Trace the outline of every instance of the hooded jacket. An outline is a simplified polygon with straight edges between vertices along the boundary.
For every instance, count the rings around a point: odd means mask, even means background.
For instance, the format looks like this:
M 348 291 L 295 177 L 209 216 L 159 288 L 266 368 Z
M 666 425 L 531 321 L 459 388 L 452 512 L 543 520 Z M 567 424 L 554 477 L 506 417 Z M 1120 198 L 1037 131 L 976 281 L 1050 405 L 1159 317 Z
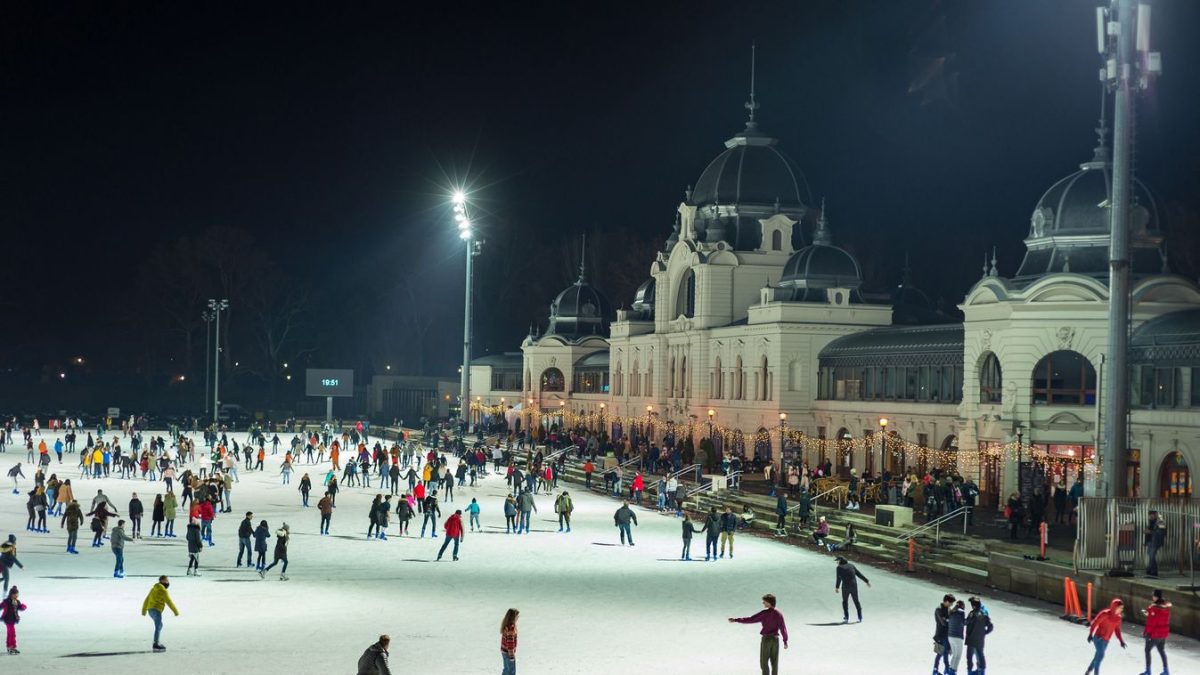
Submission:
M 1108 608 L 1098 613 L 1090 625 L 1089 636 L 1106 641 L 1110 640 L 1115 635 L 1120 643 L 1124 643 L 1120 628 L 1123 619 L 1117 610 L 1123 603 L 1119 599 L 1114 599 Z
M 1172 606 L 1168 601 L 1161 604 L 1153 603 L 1146 609 L 1146 617 L 1144 631 L 1145 637 L 1149 639 L 1167 639 L 1169 635 L 1170 610 Z

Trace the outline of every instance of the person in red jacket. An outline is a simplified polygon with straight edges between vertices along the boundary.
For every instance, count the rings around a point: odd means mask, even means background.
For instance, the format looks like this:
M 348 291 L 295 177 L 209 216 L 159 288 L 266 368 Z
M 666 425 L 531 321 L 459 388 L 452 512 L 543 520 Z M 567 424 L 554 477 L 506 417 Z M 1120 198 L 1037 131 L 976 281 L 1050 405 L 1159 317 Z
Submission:
M 210 547 L 214 545 L 212 538 L 212 523 L 215 517 L 215 509 L 211 501 L 203 500 L 200 505 L 201 532 L 202 538 L 204 538 Z
M 1100 675 L 1100 665 L 1104 658 L 1107 647 L 1111 638 L 1115 635 L 1123 649 L 1127 647 L 1120 630 L 1124 609 L 1123 601 L 1115 597 L 1108 608 L 1098 613 L 1091 623 L 1087 640 L 1094 646 L 1095 654 L 1087 670 L 1085 675 Z
M 457 510 L 444 522 L 444 531 L 445 539 L 436 559 L 440 561 L 448 545 L 453 541 L 454 545 L 452 556 L 454 561 L 458 561 L 459 544 L 463 536 L 463 530 L 461 520 L 462 510 Z
M 632 482 L 631 489 L 635 501 L 640 507 L 644 488 L 644 480 L 639 471 L 635 476 Z
M 1155 589 L 1153 593 L 1153 602 L 1142 613 L 1145 617 L 1144 635 L 1145 639 L 1145 675 L 1151 673 L 1152 650 L 1157 648 L 1162 662 L 1162 673 L 1168 673 L 1168 664 L 1165 652 L 1165 643 L 1169 635 L 1169 628 L 1171 603 L 1164 600 L 1162 589 Z
M 426 490 L 424 482 L 418 480 L 414 488 L 414 495 L 417 506 L 417 512 L 421 513 L 423 509 L 423 504 L 426 494 Z

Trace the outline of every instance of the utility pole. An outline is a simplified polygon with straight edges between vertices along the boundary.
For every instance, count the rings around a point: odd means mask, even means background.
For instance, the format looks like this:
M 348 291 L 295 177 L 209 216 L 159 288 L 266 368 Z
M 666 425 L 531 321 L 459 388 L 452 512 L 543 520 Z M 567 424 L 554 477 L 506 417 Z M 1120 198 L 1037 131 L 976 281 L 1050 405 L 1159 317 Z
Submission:
M 211 337 L 212 329 L 211 324 L 214 317 L 211 312 L 202 312 L 202 319 L 206 325 L 206 341 L 205 354 L 206 358 L 205 373 L 204 408 L 204 412 L 207 417 L 209 410 L 209 394 L 211 383 L 211 372 L 210 367 L 211 351 Z
M 1114 113 L 1112 183 L 1110 196 L 1109 301 L 1106 389 L 1102 394 L 1102 451 L 1098 456 L 1103 468 L 1096 494 L 1120 497 L 1124 492 L 1122 474 L 1127 453 L 1129 390 L 1128 345 L 1130 318 L 1129 254 L 1132 169 L 1135 122 L 1134 95 L 1148 87 L 1150 80 L 1161 72 L 1160 54 L 1149 51 L 1150 5 L 1129 0 L 1111 0 L 1110 8 L 1097 7 L 1097 47 L 1105 63 L 1099 75 L 1114 96 Z

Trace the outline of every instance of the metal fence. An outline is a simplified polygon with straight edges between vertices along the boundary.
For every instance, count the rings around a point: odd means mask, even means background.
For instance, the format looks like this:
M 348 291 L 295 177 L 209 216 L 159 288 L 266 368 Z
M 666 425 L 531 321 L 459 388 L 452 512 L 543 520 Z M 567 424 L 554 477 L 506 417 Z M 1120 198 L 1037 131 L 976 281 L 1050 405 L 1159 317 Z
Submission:
M 1196 547 L 1195 543 L 1200 534 L 1200 500 L 1179 500 L 1085 497 L 1080 500 L 1078 512 L 1077 537 L 1074 558 L 1076 568 L 1082 570 L 1144 569 L 1147 563 L 1147 553 L 1143 543 L 1150 511 L 1155 510 L 1166 525 L 1166 541 L 1156 554 L 1160 569 L 1191 573 Z

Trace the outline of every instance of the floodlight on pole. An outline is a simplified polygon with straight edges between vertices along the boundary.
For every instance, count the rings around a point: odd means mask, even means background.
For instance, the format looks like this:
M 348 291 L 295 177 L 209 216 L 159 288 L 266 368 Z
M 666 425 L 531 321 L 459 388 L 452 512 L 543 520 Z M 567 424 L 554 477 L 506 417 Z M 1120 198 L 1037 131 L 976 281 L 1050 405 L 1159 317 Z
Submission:
M 459 237 L 466 245 L 464 308 L 464 324 L 463 361 L 460 370 L 461 375 L 460 388 L 460 419 L 469 425 L 470 367 L 472 334 L 473 266 L 473 258 L 481 252 L 482 241 L 473 240 L 472 224 L 468 211 L 467 195 L 462 189 L 455 189 L 451 195 L 454 217 L 457 226 Z

